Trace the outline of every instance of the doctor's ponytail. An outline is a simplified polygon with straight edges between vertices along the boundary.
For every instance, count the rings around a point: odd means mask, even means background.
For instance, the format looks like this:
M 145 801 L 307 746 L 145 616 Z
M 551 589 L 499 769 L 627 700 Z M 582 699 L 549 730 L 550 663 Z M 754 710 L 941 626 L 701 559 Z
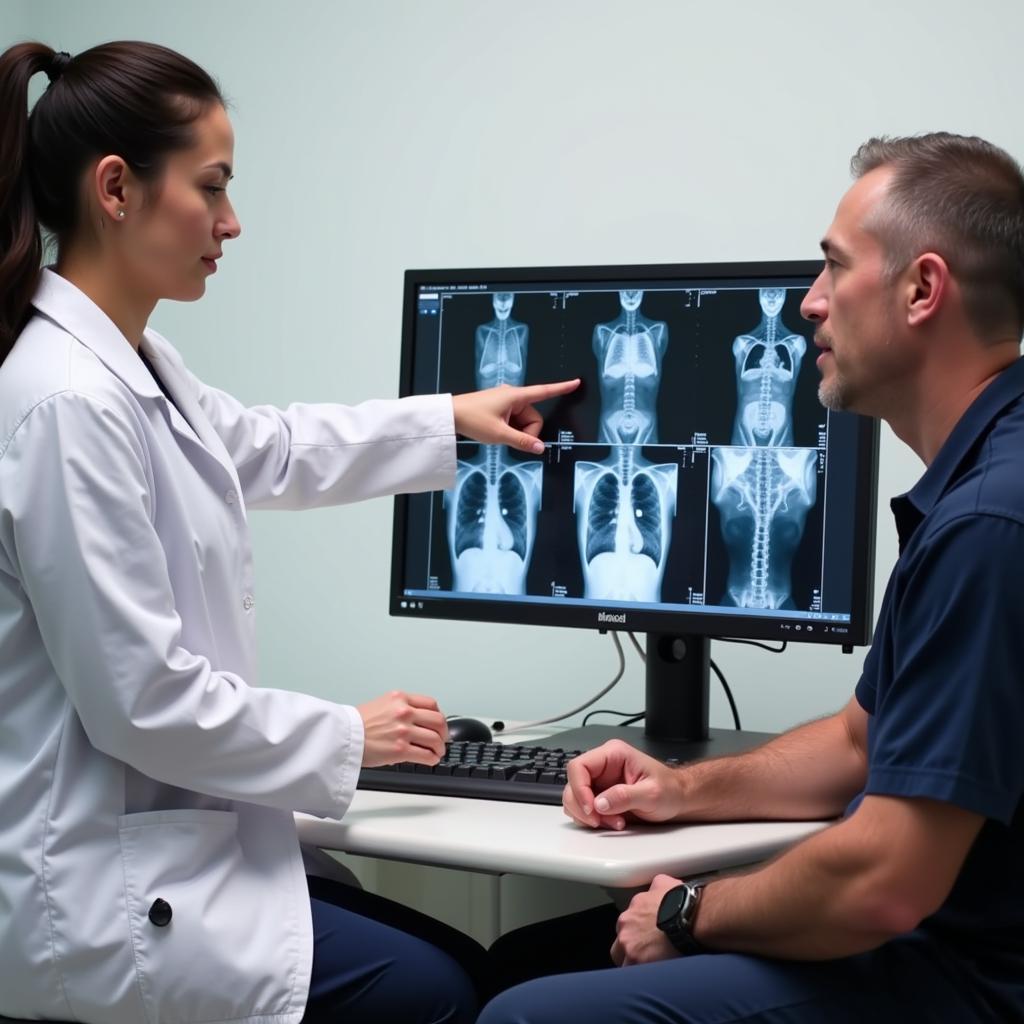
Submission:
M 81 177 L 89 163 L 106 155 L 120 155 L 140 180 L 151 183 L 161 175 L 167 155 L 193 144 L 192 124 L 214 103 L 225 105 L 217 83 L 199 66 L 171 49 L 143 42 L 111 42 L 72 56 L 40 43 L 26 41 L 0 53 L 0 364 L 6 357 L 30 315 L 44 255 L 43 234 L 59 248 L 80 231 L 87 230 L 80 201 Z M 50 82 L 30 113 L 28 109 L 29 82 L 37 72 L 45 72 Z
M 23 323 L 36 282 L 42 255 L 40 232 L 30 185 L 27 155 L 28 120 L 27 101 L 29 80 L 36 72 L 45 70 L 53 59 L 54 51 L 42 44 L 26 43 L 11 48 L 0 57 L 0 197 L 0 360 L 4 359 Z

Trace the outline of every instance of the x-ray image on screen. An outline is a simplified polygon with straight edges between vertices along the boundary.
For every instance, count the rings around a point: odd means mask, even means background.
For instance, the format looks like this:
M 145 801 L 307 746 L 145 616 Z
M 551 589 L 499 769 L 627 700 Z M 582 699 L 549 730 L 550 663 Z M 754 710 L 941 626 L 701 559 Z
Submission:
M 719 603 L 728 606 L 775 609 L 793 607 L 791 577 L 793 558 L 801 540 L 807 513 L 816 501 L 818 450 L 792 447 L 792 396 L 807 340 L 787 330 L 779 317 L 786 296 L 783 288 L 761 288 L 758 293 L 762 317 L 756 328 L 733 339 L 738 402 L 731 446 L 712 449 L 711 500 L 719 512 L 722 536 L 730 557 L 726 589 Z
M 816 450 L 746 446 L 716 448 L 712 452 L 711 500 L 719 511 L 723 539 L 729 554 L 729 569 L 726 590 L 718 604 L 750 608 L 792 608 L 791 571 L 794 555 L 802 537 L 807 513 L 816 501 Z
M 514 294 L 506 292 L 500 292 L 493 295 L 494 320 L 477 327 L 475 334 L 475 353 L 476 387 L 480 390 L 506 384 L 513 386 L 520 386 L 525 383 L 525 369 L 530 329 L 524 324 L 516 322 L 510 315 L 514 300 Z
M 663 322 L 653 322 L 639 313 L 643 291 L 620 291 L 621 313 L 614 321 L 595 326 L 592 344 L 597 361 L 601 400 L 598 441 L 615 445 L 657 443 L 656 401 L 662 361 L 668 341 L 667 325 Z
M 643 627 L 671 634 L 844 641 L 865 633 L 865 579 L 872 548 L 864 525 L 873 523 L 876 425 L 820 405 L 810 326 L 801 316 L 801 304 L 821 269 L 819 264 L 750 263 L 659 266 L 473 269 L 407 271 L 403 316 L 402 394 L 458 394 L 500 385 L 523 386 L 580 378 L 572 393 L 539 401 L 541 455 L 458 437 L 450 489 L 405 495 L 396 500 L 392 610 L 410 615 L 619 628 Z
M 481 445 L 475 456 L 458 460 L 454 488 L 445 493 L 447 535 L 455 590 L 481 593 L 523 594 L 535 537 L 537 516 L 541 505 L 543 467 L 540 462 L 513 461 L 503 445 Z M 494 320 L 476 327 L 474 349 L 476 385 L 479 390 L 504 384 L 518 386 L 525 383 L 529 328 L 511 318 L 514 294 L 500 291 L 493 296 Z
M 601 399 L 598 440 L 611 446 L 610 456 L 602 462 L 582 461 L 575 464 L 574 495 L 578 542 L 585 586 L 584 597 L 611 600 L 654 601 L 659 600 L 676 506 L 678 465 L 654 465 L 641 455 L 641 446 L 658 442 L 656 406 L 662 361 L 668 342 L 667 324 L 646 319 L 640 312 L 643 291 L 625 290 L 619 292 L 621 312 L 615 320 L 594 327 L 593 350 L 597 362 Z
M 759 301 L 763 316 L 756 328 L 735 338 L 732 349 L 736 364 L 737 390 L 737 409 L 732 440 L 733 445 L 779 446 L 793 444 L 792 401 L 801 362 L 807 347 L 806 339 L 786 329 L 779 315 L 785 299 L 785 290 L 781 288 L 761 288 L 759 292 Z

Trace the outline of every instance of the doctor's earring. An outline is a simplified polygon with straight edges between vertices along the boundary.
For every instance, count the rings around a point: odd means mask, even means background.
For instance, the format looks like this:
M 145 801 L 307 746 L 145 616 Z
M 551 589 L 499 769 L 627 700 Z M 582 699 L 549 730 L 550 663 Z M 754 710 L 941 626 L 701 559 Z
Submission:
M 125 213 L 124 209 L 120 209 L 117 211 L 117 215 L 119 219 L 123 219 L 125 217 Z

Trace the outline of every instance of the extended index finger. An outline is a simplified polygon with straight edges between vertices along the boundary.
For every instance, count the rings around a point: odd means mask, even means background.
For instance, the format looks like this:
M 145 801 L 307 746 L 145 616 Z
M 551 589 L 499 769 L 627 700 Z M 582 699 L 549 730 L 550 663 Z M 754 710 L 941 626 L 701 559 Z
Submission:
M 580 384 L 580 377 L 570 380 L 544 384 L 528 385 L 520 388 L 520 398 L 529 403 L 537 402 L 569 393 L 577 389 Z

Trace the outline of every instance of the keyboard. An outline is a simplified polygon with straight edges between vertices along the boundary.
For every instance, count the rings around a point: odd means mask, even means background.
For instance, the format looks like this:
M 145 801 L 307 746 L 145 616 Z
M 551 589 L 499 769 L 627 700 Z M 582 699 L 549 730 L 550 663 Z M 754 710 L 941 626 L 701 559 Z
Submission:
M 405 763 L 361 770 L 358 789 L 499 800 L 516 802 L 561 805 L 568 761 L 580 754 L 581 750 L 567 750 L 528 744 L 464 741 L 447 744 L 445 756 L 434 766 Z

